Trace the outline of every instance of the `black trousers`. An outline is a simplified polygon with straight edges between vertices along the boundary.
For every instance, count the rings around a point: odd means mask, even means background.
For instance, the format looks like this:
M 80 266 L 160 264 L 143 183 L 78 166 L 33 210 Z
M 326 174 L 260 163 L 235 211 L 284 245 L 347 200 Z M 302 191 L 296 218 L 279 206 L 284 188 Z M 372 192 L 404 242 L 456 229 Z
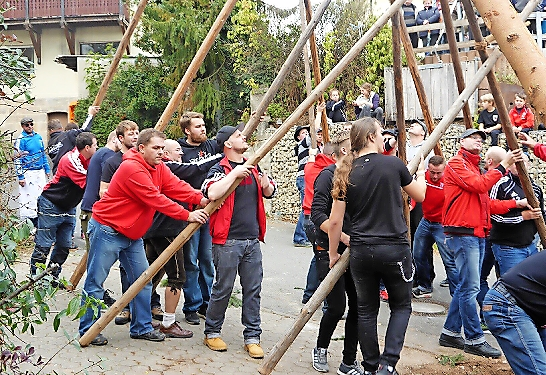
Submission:
M 379 364 L 395 366 L 400 357 L 411 312 L 411 290 L 414 270 L 412 264 L 412 257 L 409 245 L 404 244 L 383 245 L 367 245 L 355 246 L 351 247 L 350 267 L 357 294 L 358 324 L 359 341 L 364 358 L 363 365 L 365 370 L 372 372 L 376 371 Z M 385 284 L 389 297 L 390 316 L 386 334 L 384 351 L 380 355 L 377 330 L 377 319 L 380 302 L 378 293 L 379 285 L 381 278 Z
M 343 362 L 348 365 L 352 365 L 355 361 L 358 342 L 358 325 L 357 302 L 356 290 L 351 275 L 349 268 L 335 285 L 332 290 L 326 298 L 327 308 L 321 320 L 317 342 L 317 347 L 322 348 L 328 348 L 334 331 L 335 330 L 345 311 L 347 299 L 349 307 L 347 317 L 345 324 L 345 333 L 343 355 Z M 317 272 L 320 282 L 325 278 L 329 271 L 329 258 L 327 250 L 315 251 Z

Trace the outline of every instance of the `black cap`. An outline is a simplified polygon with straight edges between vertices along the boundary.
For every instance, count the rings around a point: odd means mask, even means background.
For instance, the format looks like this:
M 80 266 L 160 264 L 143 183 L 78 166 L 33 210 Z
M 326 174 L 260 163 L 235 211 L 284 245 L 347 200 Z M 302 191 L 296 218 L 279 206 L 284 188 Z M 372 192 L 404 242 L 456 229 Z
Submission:
M 294 137 L 295 141 L 298 142 L 300 142 L 299 141 L 298 137 L 301 130 L 306 129 L 309 133 L 310 129 L 310 126 L 297 126 L 295 130 Z
M 486 140 L 486 136 L 485 132 L 475 128 L 465 130 L 460 136 L 460 139 L 463 139 L 469 137 L 474 134 L 479 134 L 484 141 Z
M 396 129 L 385 129 L 382 131 L 382 135 L 388 134 L 393 136 L 393 137 L 397 138 L 398 134 L 398 130 Z
M 230 137 L 232 135 L 238 130 L 242 130 L 244 127 L 244 123 L 242 123 L 241 125 L 240 123 L 238 127 L 230 126 L 223 126 L 218 132 L 216 136 L 216 140 L 218 144 L 222 147 L 224 146 L 225 141 L 227 141 Z
M 21 119 L 20 124 L 23 125 L 30 123 L 33 123 L 33 119 L 29 117 L 23 117 L 25 118 Z
M 428 133 L 428 129 L 425 123 L 418 119 L 414 119 L 413 121 L 412 119 L 412 123 L 418 123 L 423 128 L 425 135 L 425 137 Z

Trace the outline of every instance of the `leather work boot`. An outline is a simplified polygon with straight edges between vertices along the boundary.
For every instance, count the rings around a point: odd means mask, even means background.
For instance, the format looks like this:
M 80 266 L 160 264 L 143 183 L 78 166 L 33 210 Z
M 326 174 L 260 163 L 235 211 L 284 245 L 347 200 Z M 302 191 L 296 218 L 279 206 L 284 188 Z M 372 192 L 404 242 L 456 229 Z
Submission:
M 264 353 L 263 350 L 259 344 L 251 343 L 253 344 L 245 344 L 244 346 L 244 350 L 248 352 L 250 357 L 253 358 L 260 359 L 264 357 Z
M 205 336 L 204 343 L 209 349 L 210 349 L 214 351 L 226 351 L 227 349 L 227 345 L 220 337 L 210 338 L 206 338 Z

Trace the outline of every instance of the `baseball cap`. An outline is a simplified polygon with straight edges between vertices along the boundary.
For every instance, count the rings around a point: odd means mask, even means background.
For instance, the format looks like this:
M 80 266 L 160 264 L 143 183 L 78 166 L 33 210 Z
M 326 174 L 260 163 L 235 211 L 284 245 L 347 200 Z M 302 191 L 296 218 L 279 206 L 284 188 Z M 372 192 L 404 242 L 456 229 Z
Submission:
M 385 129 L 382 131 L 382 135 L 388 134 L 396 138 L 397 138 L 398 134 L 398 130 L 396 129 Z
M 306 129 L 309 133 L 310 129 L 310 126 L 297 126 L 295 130 L 294 137 L 295 141 L 298 142 L 300 142 L 299 141 L 298 137 L 301 130 Z
M 224 146 L 225 141 L 227 141 L 230 137 L 232 135 L 238 130 L 242 130 L 243 127 L 244 129 L 244 122 L 243 124 L 239 124 L 237 127 L 233 126 L 223 126 L 218 132 L 216 136 L 216 140 L 218 144 L 222 147 Z M 243 125 L 242 127 L 240 126 Z
M 474 134 L 479 134 L 484 141 L 486 140 L 486 136 L 485 132 L 475 128 L 465 130 L 460 136 L 460 139 L 463 139 L 469 137 Z
M 425 137 L 428 133 L 428 129 L 425 123 L 418 119 L 415 119 L 410 122 L 412 123 L 418 123 L 423 128 L 425 135 Z

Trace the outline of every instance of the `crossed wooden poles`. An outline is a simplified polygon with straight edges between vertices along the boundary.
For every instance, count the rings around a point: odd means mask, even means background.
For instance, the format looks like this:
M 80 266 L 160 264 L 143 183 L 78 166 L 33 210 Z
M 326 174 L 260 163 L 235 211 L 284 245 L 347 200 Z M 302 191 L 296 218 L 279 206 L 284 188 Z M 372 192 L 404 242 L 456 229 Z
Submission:
M 308 96 L 275 132 L 245 164 L 256 165 L 291 128 L 304 113 L 335 80 L 391 17 L 399 18 L 392 23 L 398 30 L 412 69 L 413 52 L 409 44 L 405 26 L 400 13 L 400 8 L 404 0 L 395 0 L 389 8 Z M 485 52 L 480 53 L 483 63 L 476 75 L 461 92 L 458 98 L 445 116 L 433 130 L 432 119 L 425 118 L 427 125 L 432 130 L 430 136 L 422 146 L 423 154 L 428 154 L 464 106 L 483 78 L 487 75 L 503 121 L 503 126 L 510 148 L 517 148 L 517 141 L 509 123 L 503 116 L 507 116 L 506 108 L 500 105 L 503 101 L 491 71 L 495 62 L 502 53 L 495 48 L 488 58 Z M 116 302 L 105 314 L 101 316 L 79 341 L 82 346 L 86 346 L 100 333 L 125 305 L 129 303 L 137 294 L 197 230 L 201 224 L 190 223 L 167 248 Z M 304 308 L 287 334 L 268 354 L 259 370 L 263 374 L 270 374 L 279 360 L 347 267 L 349 254 L 347 250 L 332 269 Z M 156 127 L 163 130 L 195 75 L 197 70 L 234 5 L 236 0 L 228 0 L 191 64 Z M 264 112 L 281 85 L 275 86 L 276 81 L 282 82 L 312 31 L 330 1 L 324 0 L 300 38 L 280 72 L 245 129 L 245 134 L 251 134 L 257 125 L 260 114 Z M 518 168 L 529 203 L 534 207 L 538 206 L 531 189 L 526 170 L 522 163 L 518 163 Z M 209 204 L 205 209 L 209 215 L 220 206 L 227 196 L 233 192 L 241 180 L 239 178 L 230 188 L 222 198 Z M 423 113 L 427 112 L 424 90 L 419 94 L 419 79 L 413 75 L 423 109 Z M 539 0 L 531 0 L 521 16 L 526 19 Z M 545 229 L 543 220 L 538 218 L 537 222 L 543 245 L 545 242 Z M 415 157 L 408 166 L 412 174 L 416 171 L 419 160 Z M 478 27 L 474 18 L 471 22 L 471 27 Z M 139 6 L 145 7 L 146 0 L 141 0 Z M 139 20 L 133 19 L 127 31 L 131 30 L 131 25 Z M 464 0 L 465 6 L 471 6 L 469 0 Z M 478 43 L 480 32 L 474 32 Z M 399 128 L 401 120 L 397 118 Z M 120 48 L 126 48 L 120 43 Z

